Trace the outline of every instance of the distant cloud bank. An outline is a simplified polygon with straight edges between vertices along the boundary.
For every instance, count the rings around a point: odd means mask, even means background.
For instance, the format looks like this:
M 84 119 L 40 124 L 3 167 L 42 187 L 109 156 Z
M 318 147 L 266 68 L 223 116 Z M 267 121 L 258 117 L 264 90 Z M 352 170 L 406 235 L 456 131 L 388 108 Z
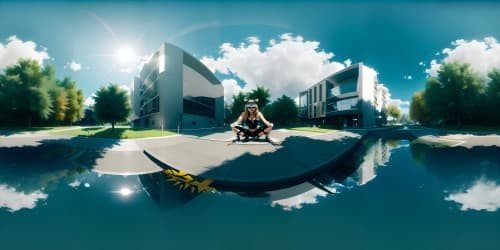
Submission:
M 430 76 L 437 76 L 437 73 L 442 62 L 458 62 L 471 64 L 472 69 L 482 75 L 480 76 L 486 77 L 488 72 L 495 68 L 500 68 L 500 43 L 493 37 L 486 37 L 482 40 L 469 40 L 459 39 L 452 42 L 452 48 L 443 48 L 442 53 L 445 57 L 439 62 L 435 59 L 430 62 L 430 67 L 424 71 Z
M 334 54 L 320 49 L 318 41 L 306 41 L 302 36 L 289 34 L 282 34 L 278 40 L 271 39 L 268 44 L 263 44 L 258 37 L 249 37 L 237 47 L 230 43 L 223 43 L 220 47 L 220 55 L 216 57 L 202 57 L 201 61 L 213 72 L 228 76 L 228 79 L 221 81 L 225 88 L 225 99 L 230 101 L 232 95 L 240 91 L 248 91 L 260 85 L 270 89 L 273 99 L 285 94 L 294 99 L 301 91 L 325 77 L 352 64 L 350 58 L 342 62 L 333 61 Z M 242 86 L 238 85 L 238 81 L 244 84 Z
M 50 59 L 50 58 L 47 52 L 47 49 L 39 46 L 33 41 L 23 41 L 16 37 L 18 36 L 13 35 L 7 39 L 5 45 L 0 41 L 0 70 L 2 70 L 9 65 L 15 64 L 21 58 L 27 58 L 35 60 L 42 64 L 44 60 Z

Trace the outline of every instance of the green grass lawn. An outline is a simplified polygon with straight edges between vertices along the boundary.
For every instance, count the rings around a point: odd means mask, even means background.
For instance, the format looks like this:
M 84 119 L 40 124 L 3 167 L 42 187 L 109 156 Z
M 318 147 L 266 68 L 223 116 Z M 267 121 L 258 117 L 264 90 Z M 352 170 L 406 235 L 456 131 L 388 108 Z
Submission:
M 106 138 L 123 139 L 142 138 L 157 137 L 174 135 L 175 133 L 168 131 L 164 131 L 152 129 L 144 129 L 132 128 L 128 126 L 115 126 L 114 130 L 110 127 L 83 127 L 79 129 L 69 130 L 50 133 L 53 134 L 66 135 L 99 138 Z
M 337 131 L 338 130 L 332 129 L 323 128 L 313 127 L 291 127 L 286 129 L 300 131 L 312 132 L 321 133 L 325 133 Z

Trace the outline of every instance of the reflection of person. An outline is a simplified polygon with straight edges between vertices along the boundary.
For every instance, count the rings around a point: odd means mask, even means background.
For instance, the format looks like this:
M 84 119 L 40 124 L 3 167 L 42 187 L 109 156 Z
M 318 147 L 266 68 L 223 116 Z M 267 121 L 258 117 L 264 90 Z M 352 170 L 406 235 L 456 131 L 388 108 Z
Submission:
M 232 130 L 236 133 L 237 139 L 235 140 L 240 141 L 240 136 L 244 136 L 244 141 L 248 141 L 249 137 L 260 137 L 266 134 L 265 140 L 270 142 L 269 135 L 272 129 L 273 124 L 266 120 L 262 113 L 259 112 L 257 103 L 258 99 L 252 100 L 253 99 L 247 100 L 245 99 L 246 102 L 245 107 L 245 111 L 241 113 L 238 119 L 233 123 L 231 125 Z M 239 125 L 244 121 L 248 128 Z M 259 121 L 261 121 L 265 124 L 259 127 Z

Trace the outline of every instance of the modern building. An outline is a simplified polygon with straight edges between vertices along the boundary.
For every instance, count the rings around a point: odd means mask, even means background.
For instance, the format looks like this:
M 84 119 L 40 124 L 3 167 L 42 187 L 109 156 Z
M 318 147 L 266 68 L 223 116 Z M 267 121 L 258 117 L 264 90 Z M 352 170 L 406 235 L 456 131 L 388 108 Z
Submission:
M 135 77 L 132 97 L 133 115 L 133 123 L 134 127 L 177 129 L 206 128 L 222 125 L 224 116 L 223 86 L 210 70 L 196 58 L 179 48 L 169 43 L 164 43 L 146 64 L 142 68 L 139 76 Z
M 389 104 L 390 96 L 388 89 L 378 82 L 376 71 L 360 63 L 350 66 L 327 77 L 304 91 L 299 93 L 299 115 L 302 119 L 322 124 L 331 124 L 343 127 L 367 127 L 380 125 L 383 118 L 382 110 L 386 108 Z

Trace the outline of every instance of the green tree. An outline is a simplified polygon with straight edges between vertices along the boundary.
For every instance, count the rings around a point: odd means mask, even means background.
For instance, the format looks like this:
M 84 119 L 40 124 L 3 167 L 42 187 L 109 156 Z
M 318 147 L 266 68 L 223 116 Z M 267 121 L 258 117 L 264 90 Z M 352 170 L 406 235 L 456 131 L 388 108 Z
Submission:
M 43 81 L 44 75 L 41 66 L 37 61 L 29 59 L 20 59 L 16 64 L 8 66 L 5 70 L 5 75 L 1 81 L 3 82 L 1 91 L 3 94 L 0 98 L 5 100 L 0 101 L 5 104 L 11 119 L 15 121 L 17 117 L 25 121 L 30 128 L 34 119 L 47 119 L 52 111 L 52 105 L 47 88 L 43 86 Z M 11 99 L 7 102 L 5 98 Z
M 70 125 L 74 122 L 82 118 L 83 116 L 83 92 L 77 89 L 77 83 L 69 77 L 65 77 L 58 85 L 65 89 L 67 100 L 67 107 L 64 115 L 65 119 Z
M 399 120 L 401 117 L 401 112 L 398 106 L 394 105 L 389 105 L 387 109 L 387 114 L 397 120 Z
M 488 74 L 489 82 L 486 88 L 485 95 L 486 93 L 486 103 L 484 108 L 486 111 L 483 119 L 489 123 L 489 124 L 498 125 L 500 124 L 500 69 L 494 69 Z
M 245 107 L 245 103 L 244 98 L 245 100 L 246 96 L 243 92 L 239 92 L 237 95 L 233 95 L 232 98 L 232 103 L 230 106 L 231 116 L 230 120 L 234 120 L 235 119 L 244 111 Z
M 281 125 L 287 125 L 296 121 L 298 117 L 298 108 L 294 100 L 286 95 L 281 95 L 283 96 L 279 98 L 270 105 L 268 112 L 264 112 L 265 115 L 270 117 L 267 117 L 267 119 L 272 121 L 273 123 Z
M 410 105 L 410 119 L 414 121 L 416 121 L 423 125 L 424 125 L 428 124 L 429 120 L 429 116 L 425 103 L 425 91 L 421 91 L 414 94 Z
M 84 95 L 82 90 L 80 89 L 78 89 L 77 94 L 77 102 L 78 106 L 77 113 L 77 120 L 79 120 L 83 119 L 84 115 Z
M 0 121 L 5 122 L 7 121 L 10 115 L 11 111 L 11 103 L 9 100 L 10 91 L 9 90 L 6 76 L 2 74 L 0 74 Z
M 122 122 L 126 121 L 129 116 L 131 112 L 130 98 L 128 93 L 124 90 L 120 89 L 118 85 L 110 83 L 107 87 L 101 87 L 96 93 L 94 99 L 95 101 L 94 110 L 96 118 L 101 122 L 111 122 L 113 131 L 116 122 Z
M 65 119 L 65 115 L 67 108 L 67 96 L 64 88 L 58 85 L 58 81 L 55 74 L 56 70 L 54 66 L 48 65 L 42 71 L 44 76 L 43 81 L 43 86 L 48 89 L 48 92 L 51 100 L 52 108 L 52 112 L 49 118 L 49 122 L 58 124 Z
M 442 88 L 441 103 L 446 103 L 446 117 L 452 122 L 456 123 L 457 126 L 461 127 L 464 121 L 471 120 L 473 112 L 479 107 L 477 101 L 483 87 L 481 79 L 477 73 L 473 72 L 469 64 L 463 64 L 456 62 L 451 63 L 443 63 L 438 71 L 438 81 Z M 428 100 L 430 107 L 434 108 L 435 106 L 432 100 Z
M 432 121 L 435 123 L 440 123 L 447 120 L 450 120 L 449 115 L 447 112 L 447 108 L 448 104 L 446 99 L 443 98 L 445 91 L 442 85 L 437 78 L 432 77 L 427 80 L 425 91 L 422 92 L 424 102 L 422 107 L 425 111 L 425 118 L 426 122 Z
M 257 86 L 257 88 L 252 90 L 250 93 L 248 93 L 246 97 L 250 99 L 258 99 L 258 103 L 259 109 L 263 109 L 266 105 L 270 103 L 270 97 L 271 95 L 269 89 L 264 88 L 263 86 Z
M 52 120 L 58 124 L 64 120 L 65 120 L 65 116 L 67 107 L 67 98 L 66 93 L 64 89 L 59 87 L 54 87 L 53 89 L 49 90 L 49 92 L 51 99 L 53 108 L 53 112 L 51 116 L 51 120 Z

